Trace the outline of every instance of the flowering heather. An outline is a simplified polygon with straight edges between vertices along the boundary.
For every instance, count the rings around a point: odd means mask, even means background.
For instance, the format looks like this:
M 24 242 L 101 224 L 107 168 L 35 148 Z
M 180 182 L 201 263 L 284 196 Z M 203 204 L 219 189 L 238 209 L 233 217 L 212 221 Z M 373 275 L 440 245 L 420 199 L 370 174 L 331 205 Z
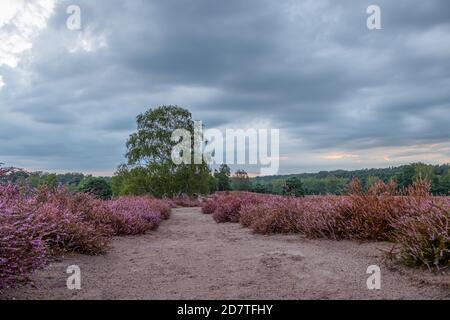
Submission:
M 202 204 L 202 213 L 207 214 L 213 214 L 216 209 L 217 205 L 217 200 L 218 200 L 216 196 L 212 196 L 204 201 Z
M 347 207 L 349 204 L 349 200 L 347 197 L 337 196 L 307 196 L 307 197 L 293 200 L 293 218 L 297 232 L 305 235 L 311 238 L 323 238 L 338 239 L 343 237 L 337 225 L 341 212 L 336 208 L 343 207 Z
M 228 193 L 219 195 L 217 202 L 217 206 L 213 213 L 213 217 L 216 222 L 239 222 L 241 206 L 243 204 L 253 204 L 259 199 L 259 195 L 248 193 L 242 192 L 244 193 Z
M 263 201 L 251 203 L 249 204 L 245 203 L 241 205 L 240 217 L 240 221 L 243 226 L 249 227 L 258 233 L 266 234 L 277 233 L 287 233 L 296 232 L 297 228 L 295 224 L 295 204 L 291 198 L 282 199 L 282 197 L 270 196 Z M 256 215 L 258 218 L 254 219 Z
M 113 228 L 115 235 L 131 235 L 142 234 L 150 230 L 157 228 L 162 219 L 162 215 L 158 208 L 154 208 L 152 201 L 146 197 L 123 197 L 108 202 L 108 207 L 110 210 L 112 217 L 111 225 Z
M 171 211 L 171 205 L 167 201 L 154 198 L 149 199 L 148 197 L 146 201 L 149 201 L 154 210 L 155 210 L 161 215 L 161 219 L 166 220 L 170 219 Z
M 29 273 L 45 264 L 47 253 L 47 248 L 45 243 L 40 236 L 40 230 L 43 226 L 35 224 L 32 214 L 23 209 L 17 200 L 19 193 L 15 187 L 9 185 L 4 187 L 0 187 L 0 289 L 9 284 L 27 281 Z
M 429 269 L 450 268 L 450 212 L 448 204 L 445 209 L 438 205 L 434 205 L 428 206 L 426 214 L 402 217 L 393 224 L 396 231 L 394 234 L 394 240 L 400 244 L 400 248 L 398 254 L 398 258 L 406 264 L 412 266 L 426 265 Z
M 162 219 L 167 219 L 170 214 L 170 207 L 165 201 L 144 197 L 128 197 L 105 201 L 97 199 L 90 195 L 84 194 L 71 194 L 64 188 L 55 189 L 44 187 L 37 190 L 28 190 L 8 183 L 0 185 L 0 289 L 4 287 L 27 281 L 30 273 L 42 266 L 55 257 L 65 252 L 76 252 L 93 255 L 104 253 L 112 236 L 119 235 L 139 234 L 157 228 Z M 0 174 L 7 174 L 3 170 Z
M 176 207 L 197 207 L 201 206 L 199 199 L 196 197 L 191 197 L 183 195 L 181 196 L 175 197 L 170 200 L 175 204 Z
M 379 181 L 367 192 L 363 192 L 359 182 L 355 180 L 351 185 L 347 196 L 310 196 L 298 198 L 246 193 L 232 193 L 215 195 L 203 203 L 202 211 L 207 214 L 212 213 L 216 222 L 239 222 L 244 226 L 262 234 L 279 233 L 299 233 L 312 238 L 346 239 L 388 241 L 395 241 L 399 243 L 401 261 L 411 265 L 424 265 L 435 267 L 449 265 L 450 245 L 449 227 L 450 197 L 434 197 L 429 194 L 430 183 L 419 181 L 402 192 L 398 192 L 395 183 L 385 184 Z
M 111 214 L 104 202 L 86 194 L 78 194 L 72 195 L 64 188 L 54 189 L 44 187 L 36 191 L 35 196 L 28 198 L 29 210 L 34 210 L 33 217 L 35 223 L 42 226 L 40 233 L 41 237 L 46 243 L 51 254 L 59 254 L 65 252 L 76 252 L 93 255 L 104 253 L 110 237 L 114 233 L 110 225 Z

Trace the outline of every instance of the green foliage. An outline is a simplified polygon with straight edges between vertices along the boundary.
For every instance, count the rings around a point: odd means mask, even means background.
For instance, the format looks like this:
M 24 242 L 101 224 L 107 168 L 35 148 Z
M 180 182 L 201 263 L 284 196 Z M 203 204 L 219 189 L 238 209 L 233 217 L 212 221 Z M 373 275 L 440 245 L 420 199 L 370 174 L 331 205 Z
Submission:
M 215 182 L 206 163 L 196 164 L 182 164 L 176 165 L 172 160 L 172 149 L 178 142 L 172 141 L 172 133 L 177 129 L 185 129 L 191 133 L 192 145 L 194 141 L 194 124 L 190 111 L 176 106 L 163 106 L 151 109 L 137 117 L 137 131 L 130 135 L 126 145 L 128 165 L 121 165 L 112 180 L 113 195 L 132 195 L 149 194 L 159 197 L 170 197 L 182 194 L 192 195 L 209 193 L 211 187 Z
M 233 183 L 233 190 L 240 191 L 249 191 L 251 188 L 251 184 L 247 173 L 243 170 L 237 170 L 235 174 L 232 179 Z
M 438 185 L 435 191 L 436 191 L 436 193 L 443 195 L 450 195 L 450 171 L 447 172 L 447 173 L 439 177 L 438 181 Z
M 306 194 L 317 195 L 332 194 L 341 195 L 345 193 L 346 187 L 353 178 L 358 178 L 365 190 L 367 190 L 378 181 L 388 183 L 393 180 L 397 181 L 398 189 L 405 189 L 421 178 L 431 180 L 432 186 L 431 192 L 436 195 L 449 195 L 450 189 L 450 164 L 436 165 L 429 165 L 421 163 L 413 163 L 413 164 L 396 167 L 377 169 L 368 169 L 349 171 L 344 170 L 326 171 L 321 171 L 317 173 L 307 173 L 291 175 L 282 175 L 262 177 L 258 177 L 251 179 L 253 188 L 257 185 L 265 185 L 266 193 L 277 194 L 283 194 L 283 188 L 285 181 L 291 177 L 299 177 L 302 181 Z
M 272 190 L 274 194 L 279 194 L 279 195 L 283 194 L 285 184 L 285 180 L 283 179 L 276 179 L 275 181 L 274 179 L 272 186 Z
M 79 192 L 88 193 L 93 195 L 97 198 L 105 200 L 111 199 L 112 195 L 112 189 L 110 183 L 103 178 L 99 177 L 93 177 L 89 176 L 84 178 L 81 182 L 78 188 Z
M 224 164 L 220 165 L 219 170 L 214 173 L 214 176 L 216 181 L 217 189 L 217 191 L 227 191 L 231 190 L 231 181 L 230 177 L 231 175 L 231 171 L 228 165 Z
M 266 186 L 264 184 L 260 183 L 256 183 L 252 188 L 252 192 L 259 193 L 266 193 Z
M 423 163 L 415 163 L 417 164 L 412 164 L 413 169 L 414 167 L 414 172 L 413 181 L 424 180 L 433 181 L 435 177 L 434 168 L 433 166 L 430 166 Z
M 297 177 L 292 177 L 287 179 L 285 184 L 284 191 L 284 195 L 289 195 L 297 197 L 303 196 L 305 195 L 305 191 L 301 179 Z
M 435 166 L 429 165 L 422 163 L 414 163 L 404 167 L 401 173 L 397 175 L 397 179 L 400 187 L 402 188 L 406 188 L 416 181 L 422 180 L 426 180 L 432 182 L 432 188 L 431 190 L 433 194 L 446 195 L 445 188 L 445 182 L 442 186 L 443 180 L 442 179 L 448 171 L 448 165 L 439 166 Z
M 365 186 L 365 190 L 369 190 L 372 186 L 381 181 L 377 176 L 370 176 L 366 179 Z
M 413 165 L 407 165 L 400 169 L 394 176 L 394 178 L 397 182 L 400 188 L 404 189 L 411 185 L 413 185 L 412 184 L 414 180 L 414 176 L 416 173 Z
M 36 188 L 44 185 L 48 185 L 52 187 L 61 186 L 66 186 L 68 190 L 73 192 L 78 190 L 78 186 L 85 176 L 81 173 L 70 173 L 60 174 L 40 172 L 29 172 L 19 169 L 15 169 L 9 177 L 11 181 L 16 184 L 26 184 L 34 188 Z
M 147 166 L 151 164 L 163 164 L 172 163 L 171 157 L 172 149 L 177 143 L 171 140 L 172 133 L 177 129 L 186 129 L 193 134 L 193 123 L 191 113 L 187 110 L 177 106 L 161 106 L 154 109 L 150 109 L 144 113 L 137 116 L 137 131 L 130 136 L 126 144 L 127 148 L 126 156 L 128 160 L 128 165 L 142 165 Z
M 56 188 L 58 186 L 57 175 L 55 174 L 48 174 L 43 180 L 41 184 L 44 185 L 45 185 L 51 188 Z
M 121 165 L 118 169 L 114 176 L 112 177 L 111 184 L 113 196 L 118 197 L 116 196 L 138 195 L 151 194 L 150 183 L 150 179 L 147 169 L 139 167 L 135 168 L 129 168 L 125 165 Z

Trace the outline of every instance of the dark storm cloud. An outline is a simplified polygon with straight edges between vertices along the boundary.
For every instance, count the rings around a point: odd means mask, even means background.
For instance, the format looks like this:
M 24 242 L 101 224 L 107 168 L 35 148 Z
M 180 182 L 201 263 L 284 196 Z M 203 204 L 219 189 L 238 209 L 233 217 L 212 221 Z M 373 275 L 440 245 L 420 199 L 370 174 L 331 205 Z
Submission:
M 187 107 L 209 126 L 234 126 L 238 123 L 262 119 L 285 131 L 290 140 L 281 142 L 283 151 L 295 154 L 297 138 L 303 141 L 302 152 L 345 150 L 361 151 L 377 147 L 399 147 L 424 143 L 448 143 L 450 135 L 450 58 L 450 7 L 446 1 L 375 1 L 381 8 L 383 30 L 370 31 L 366 27 L 366 8 L 374 1 L 306 1 L 230 0 L 90 1 L 76 1 L 82 11 L 84 43 L 79 41 L 80 33 L 65 29 L 67 0 L 59 2 L 46 30 L 33 42 L 32 59 L 14 69 L 0 68 L 6 85 L 0 92 L 0 103 L 4 117 L 0 122 L 1 155 L 19 162 L 22 157 L 38 157 L 42 169 L 111 170 L 123 160 L 125 140 L 134 127 L 136 114 L 159 104 L 176 104 Z

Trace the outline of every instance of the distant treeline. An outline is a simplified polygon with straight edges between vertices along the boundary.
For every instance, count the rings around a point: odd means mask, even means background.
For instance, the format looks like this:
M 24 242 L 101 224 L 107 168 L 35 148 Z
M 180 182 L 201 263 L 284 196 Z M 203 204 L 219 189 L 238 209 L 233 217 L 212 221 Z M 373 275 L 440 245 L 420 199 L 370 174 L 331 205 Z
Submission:
M 212 172 L 209 183 L 210 187 L 208 193 L 226 190 L 251 191 L 259 193 L 278 194 L 286 194 L 288 189 L 294 190 L 300 194 L 312 195 L 329 194 L 345 195 L 349 182 L 354 178 L 358 178 L 364 188 L 368 189 L 379 180 L 387 183 L 393 180 L 397 182 L 399 189 L 409 187 L 415 180 L 424 179 L 432 181 L 432 192 L 437 195 L 450 195 L 450 164 L 436 165 L 429 165 L 422 163 L 413 163 L 413 164 L 387 168 L 377 169 L 321 171 L 317 173 L 307 173 L 249 178 L 245 171 L 241 170 L 232 175 L 228 166 L 224 165 L 218 171 Z M 16 184 L 26 184 L 36 188 L 42 185 L 58 186 L 63 185 L 73 192 L 91 192 L 102 198 L 109 198 L 114 195 L 121 195 L 114 192 L 114 177 L 94 177 L 80 173 L 71 173 L 59 174 L 40 172 L 28 172 L 21 170 L 17 170 L 8 175 L 8 179 Z
M 296 177 L 301 180 L 305 194 L 313 195 L 328 194 L 344 194 L 349 183 L 354 178 L 358 178 L 363 186 L 367 189 L 379 180 L 387 183 L 394 179 L 397 183 L 399 188 L 405 188 L 412 184 L 414 180 L 423 179 L 428 180 L 432 182 L 432 192 L 437 195 L 450 195 L 450 164 L 436 165 L 430 165 L 422 163 L 413 163 L 408 165 L 378 169 L 367 169 L 348 171 L 344 170 L 326 171 L 321 171 L 317 173 L 308 173 L 259 177 L 250 179 L 252 187 L 252 191 L 260 193 L 283 194 L 287 179 Z
M 89 192 L 94 194 L 100 198 L 107 199 L 112 198 L 111 177 L 94 177 L 91 175 L 86 175 L 82 173 L 67 173 L 61 174 L 42 172 L 30 172 L 18 169 L 16 169 L 1 179 L 7 180 L 15 184 L 22 184 L 36 188 L 45 185 L 52 187 L 64 186 L 68 188 L 69 191 L 74 192 Z
M 195 144 L 194 122 L 190 111 L 181 107 L 169 105 L 150 109 L 136 117 L 137 127 L 136 131 L 130 135 L 126 143 L 126 162 L 119 165 L 113 177 L 95 177 L 78 173 L 57 174 L 14 170 L 2 179 L 8 179 L 17 184 L 21 183 L 35 188 L 44 185 L 55 187 L 64 185 L 72 192 L 88 192 L 104 199 L 120 196 L 133 195 L 150 195 L 156 197 L 170 197 L 206 195 L 218 191 L 250 191 L 262 193 L 298 196 L 309 195 L 334 194 L 338 195 L 345 194 L 352 179 L 358 178 L 363 188 L 368 189 L 379 180 L 388 183 L 395 179 L 399 189 L 408 187 L 416 180 L 429 180 L 432 184 L 432 192 L 437 195 L 450 195 L 450 164 L 430 165 L 419 163 L 381 169 L 368 169 L 349 171 L 341 170 L 250 178 L 243 169 L 232 173 L 229 166 L 224 164 L 213 170 L 205 160 L 200 163 L 183 162 L 179 164 L 174 163 L 173 156 L 174 147 L 180 143 L 172 138 L 174 131 L 181 128 L 191 133 L 191 142 Z M 194 159 L 194 149 L 191 154 L 183 152 L 183 157 Z

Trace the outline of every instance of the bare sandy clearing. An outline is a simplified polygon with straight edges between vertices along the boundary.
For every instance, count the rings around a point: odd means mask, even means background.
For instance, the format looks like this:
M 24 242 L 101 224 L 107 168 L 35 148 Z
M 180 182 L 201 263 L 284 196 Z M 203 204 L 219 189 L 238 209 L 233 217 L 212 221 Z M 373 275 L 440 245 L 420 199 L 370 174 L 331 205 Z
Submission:
M 53 264 L 35 275 L 37 288 L 25 287 L 6 291 L 2 298 L 13 299 L 256 299 L 450 299 L 450 275 L 435 276 L 426 272 L 401 268 L 391 268 L 382 263 L 382 256 L 378 249 L 391 246 L 384 243 L 358 243 L 349 241 L 307 240 L 295 235 L 282 235 L 268 236 L 256 235 L 236 224 L 216 224 L 210 216 L 201 214 L 199 208 L 182 208 L 173 210 L 172 218 L 161 225 L 158 231 L 141 236 L 117 238 L 108 254 L 96 257 L 75 255 Z M 82 274 L 82 290 L 72 292 L 66 288 L 66 267 L 74 264 L 80 266 Z M 366 268 L 373 264 L 381 265 L 382 290 L 368 290 L 366 284 L 367 277 Z

